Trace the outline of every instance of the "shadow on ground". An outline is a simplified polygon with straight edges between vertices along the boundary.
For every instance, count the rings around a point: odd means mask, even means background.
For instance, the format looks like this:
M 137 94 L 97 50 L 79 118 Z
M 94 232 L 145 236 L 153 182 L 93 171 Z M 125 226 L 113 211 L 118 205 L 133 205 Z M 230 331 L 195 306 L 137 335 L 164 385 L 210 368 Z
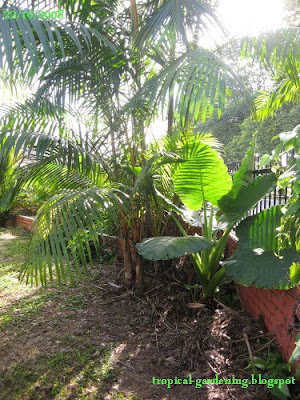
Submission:
M 47 288 L 29 287 L 18 282 L 17 276 L 26 242 L 26 235 L 17 231 L 1 231 L 0 232 L 0 285 L 1 291 L 0 306 L 0 400 L 90 399 L 105 400 L 168 400 L 193 400 L 254 399 L 253 392 L 239 387 L 208 386 L 197 389 L 192 385 L 177 385 L 168 390 L 165 386 L 152 384 L 152 378 L 183 378 L 192 372 L 194 377 L 214 378 L 213 372 L 206 361 L 197 371 L 190 370 L 189 366 L 181 363 L 179 351 L 185 340 L 184 328 L 179 336 L 176 328 L 170 327 L 167 323 L 158 325 L 157 320 L 151 319 L 150 304 L 136 297 L 132 293 L 114 290 L 107 282 L 113 282 L 119 271 L 117 266 L 94 266 L 91 278 L 77 287 L 72 288 L 63 286 Z M 261 390 L 261 400 L 266 400 L 265 392 Z

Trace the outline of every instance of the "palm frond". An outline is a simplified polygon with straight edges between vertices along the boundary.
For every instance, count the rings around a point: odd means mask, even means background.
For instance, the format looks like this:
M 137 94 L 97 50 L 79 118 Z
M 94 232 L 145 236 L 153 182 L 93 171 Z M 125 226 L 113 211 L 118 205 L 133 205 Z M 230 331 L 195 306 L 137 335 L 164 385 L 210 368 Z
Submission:
M 162 43 L 170 41 L 174 43 L 179 40 L 187 46 L 190 39 L 189 39 L 188 35 L 193 26 L 200 32 L 208 32 L 208 26 L 213 24 L 221 27 L 212 8 L 203 2 L 198 0 L 167 0 L 161 4 L 161 6 L 147 18 L 145 24 L 140 31 L 137 37 L 136 42 L 137 46 L 142 48 L 150 43 L 159 47 Z
M 21 154 L 29 159 L 39 161 L 44 159 L 45 157 L 51 160 L 54 158 L 67 166 L 68 170 L 75 169 L 75 170 L 86 169 L 91 170 L 94 164 L 92 151 L 89 152 L 86 148 L 86 143 L 84 142 L 80 143 L 80 137 L 74 140 L 70 139 L 65 139 L 51 136 L 37 132 L 16 132 L 9 130 L 3 130 L 0 135 L 0 156 L 6 155 L 13 151 L 14 155 L 19 156 Z
M 289 78 L 285 78 L 275 85 L 273 89 L 269 92 L 265 92 L 259 95 L 255 101 L 257 114 L 256 112 L 258 120 L 263 120 L 271 116 L 274 116 L 275 112 L 280 109 L 286 104 L 289 103 L 296 104 L 300 103 L 300 76 L 297 80 L 293 80 Z
M 94 38 L 101 42 L 102 46 L 108 46 L 113 47 L 112 43 L 108 39 L 92 28 L 88 28 L 81 24 L 72 24 L 66 20 L 42 19 L 27 19 L 23 18 L 9 19 L 4 19 L 3 12 L 9 9 L 0 9 L 1 13 L 0 26 L 0 40 L 2 44 L 2 50 L 0 53 L 0 67 L 13 71 L 18 67 L 24 72 L 29 61 L 36 68 L 43 65 L 46 60 L 47 66 L 54 67 L 57 57 L 64 58 L 66 55 L 66 51 L 72 53 L 76 52 L 82 54 L 86 51 L 91 48 Z M 16 8 L 10 8 L 9 11 L 19 14 L 25 10 Z
M 266 63 L 279 62 L 283 62 L 289 58 L 298 58 L 300 51 L 300 37 L 298 28 L 286 28 L 264 33 L 255 38 L 247 37 L 241 40 L 241 56 L 244 57 L 257 59 Z
M 254 39 L 245 39 L 242 43 L 242 55 L 251 58 L 259 60 L 267 69 L 271 74 L 274 81 L 274 85 L 272 89 L 269 93 L 264 93 L 256 99 L 257 118 L 261 120 L 271 116 L 286 103 L 292 103 L 297 104 L 300 100 L 300 77 L 299 73 L 300 63 L 299 57 L 300 51 L 300 40 L 299 29 L 295 28 L 283 29 L 269 33 L 263 34 Z
M 170 94 L 174 99 L 174 110 L 180 115 L 181 123 L 184 127 L 186 121 L 196 121 L 200 119 L 204 122 L 207 117 L 211 117 L 216 111 L 219 117 L 225 106 L 226 98 L 230 96 L 233 92 L 242 90 L 249 95 L 247 90 L 242 82 L 231 68 L 222 61 L 216 54 L 204 49 L 192 49 L 180 57 L 148 81 L 138 93 L 133 98 L 125 108 L 127 110 L 132 107 L 145 108 L 151 110 L 161 106 L 163 114 L 166 112 L 166 105 Z
M 95 186 L 84 190 L 65 191 L 53 197 L 42 206 L 38 213 L 34 233 L 30 243 L 28 257 L 21 272 L 21 277 L 32 283 L 47 285 L 48 279 L 53 280 L 55 276 L 59 282 L 71 282 L 78 281 L 86 270 L 87 263 L 92 261 L 92 252 L 91 245 L 99 255 L 99 235 L 104 232 L 107 214 L 117 223 L 116 208 L 111 205 L 122 202 L 118 192 L 111 189 L 100 188 Z

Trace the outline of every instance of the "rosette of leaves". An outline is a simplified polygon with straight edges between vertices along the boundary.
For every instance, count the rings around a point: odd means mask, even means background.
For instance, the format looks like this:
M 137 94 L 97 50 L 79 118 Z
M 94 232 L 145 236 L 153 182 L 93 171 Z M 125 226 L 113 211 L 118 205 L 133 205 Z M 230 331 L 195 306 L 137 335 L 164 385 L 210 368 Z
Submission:
M 221 263 L 228 238 L 236 223 L 246 217 L 248 213 L 268 192 L 276 184 L 276 177 L 273 173 L 253 179 L 252 172 L 254 149 L 249 150 L 239 170 L 232 179 L 223 161 L 216 150 L 195 140 L 187 143 L 181 151 L 182 162 L 178 164 L 173 174 L 174 190 L 188 210 L 201 210 L 203 219 L 202 228 L 202 242 L 197 238 L 198 249 L 191 250 L 192 241 L 196 239 L 192 237 L 188 237 L 178 219 L 174 216 L 176 222 L 185 238 L 177 248 L 175 253 L 172 249 L 179 239 L 175 237 L 162 237 L 147 239 L 137 245 L 138 252 L 145 258 L 154 261 L 180 257 L 187 253 L 190 254 L 201 284 L 204 297 L 212 297 L 217 287 L 225 277 L 226 272 L 225 268 Z M 217 238 L 219 227 L 214 227 L 213 221 L 216 208 L 218 208 L 217 219 L 225 225 L 223 233 Z

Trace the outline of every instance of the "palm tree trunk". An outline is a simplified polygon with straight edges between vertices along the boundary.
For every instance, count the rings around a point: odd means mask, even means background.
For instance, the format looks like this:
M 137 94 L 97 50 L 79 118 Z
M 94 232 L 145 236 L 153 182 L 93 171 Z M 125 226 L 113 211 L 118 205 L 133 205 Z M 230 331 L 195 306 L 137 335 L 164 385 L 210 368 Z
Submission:
M 145 138 L 144 117 L 140 115 L 133 115 L 133 128 L 135 132 L 135 141 L 137 145 L 139 145 L 143 153 L 146 149 L 146 142 Z M 135 38 L 138 33 L 139 27 L 139 16 L 138 11 L 137 4 L 136 0 L 130 0 L 130 9 L 132 24 L 132 41 L 134 42 Z M 138 89 L 142 88 L 141 87 L 141 59 L 139 53 L 135 48 L 136 52 L 136 56 L 137 60 L 135 67 L 135 78 L 134 76 L 135 83 Z
M 168 117 L 168 135 L 172 136 L 173 130 L 174 111 L 174 100 L 173 96 L 170 96 L 169 104 Z
M 125 217 L 123 213 L 121 211 L 120 216 L 121 238 L 121 242 L 122 248 L 123 258 L 125 274 L 125 285 L 129 287 L 132 287 L 133 283 L 133 269 L 131 255 L 130 246 L 130 242 L 128 234 L 128 225 Z
M 169 100 L 168 119 L 168 131 L 167 129 L 168 135 L 172 136 L 173 131 L 174 115 L 174 98 L 173 94 L 170 93 L 169 96 Z M 170 53 L 170 59 L 172 63 L 174 61 L 176 56 L 176 44 L 175 41 L 172 45 Z
M 136 248 L 134 245 L 134 252 L 133 256 L 135 259 L 135 286 L 138 293 L 141 294 L 144 292 L 144 275 L 143 264 L 141 256 L 137 253 Z M 133 224 L 133 236 L 134 244 L 139 243 L 140 241 L 140 230 L 141 222 L 137 220 L 135 220 Z
M 132 24 L 133 32 L 133 37 L 136 35 L 139 23 L 139 19 L 137 5 L 136 0 L 130 0 L 130 8 Z

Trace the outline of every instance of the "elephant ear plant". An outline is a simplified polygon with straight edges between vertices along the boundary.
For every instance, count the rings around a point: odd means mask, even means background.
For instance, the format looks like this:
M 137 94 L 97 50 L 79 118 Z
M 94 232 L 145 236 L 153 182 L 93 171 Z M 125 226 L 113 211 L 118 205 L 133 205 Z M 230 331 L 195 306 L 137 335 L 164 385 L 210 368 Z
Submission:
M 202 287 L 202 293 L 205 298 L 212 298 L 216 289 L 227 274 L 235 279 L 240 270 L 240 283 L 253 284 L 255 280 L 248 280 L 245 270 L 253 268 L 245 258 L 246 267 L 227 265 L 221 262 L 229 235 L 238 222 L 247 217 L 248 212 L 269 192 L 276 182 L 276 175 L 272 173 L 252 179 L 254 149 L 250 148 L 237 173 L 231 178 L 223 161 L 217 152 L 207 145 L 201 143 L 197 138 L 189 142 L 181 151 L 181 163 L 177 165 L 172 176 L 175 192 L 188 210 L 200 213 L 202 221 L 201 227 L 202 237 L 188 236 L 173 211 L 173 217 L 179 228 L 184 238 L 168 237 L 158 237 L 146 239 L 137 245 L 138 252 L 145 258 L 153 261 L 177 258 L 189 253 Z M 291 287 L 295 281 L 287 272 L 280 260 L 276 268 L 276 275 L 272 279 L 272 287 Z M 265 270 L 269 269 L 269 275 L 273 274 L 269 260 Z M 255 229 L 259 229 L 259 220 L 256 220 Z M 215 226 L 215 216 L 221 225 Z M 274 246 L 269 246 L 267 250 L 275 250 Z M 176 207 L 176 213 L 180 214 L 180 210 Z M 293 259 L 293 254 L 286 263 Z M 249 224 L 248 218 L 244 224 Z M 251 237 L 247 238 L 252 244 Z M 256 271 L 261 267 L 257 266 Z M 244 240 L 244 236 L 240 238 Z

